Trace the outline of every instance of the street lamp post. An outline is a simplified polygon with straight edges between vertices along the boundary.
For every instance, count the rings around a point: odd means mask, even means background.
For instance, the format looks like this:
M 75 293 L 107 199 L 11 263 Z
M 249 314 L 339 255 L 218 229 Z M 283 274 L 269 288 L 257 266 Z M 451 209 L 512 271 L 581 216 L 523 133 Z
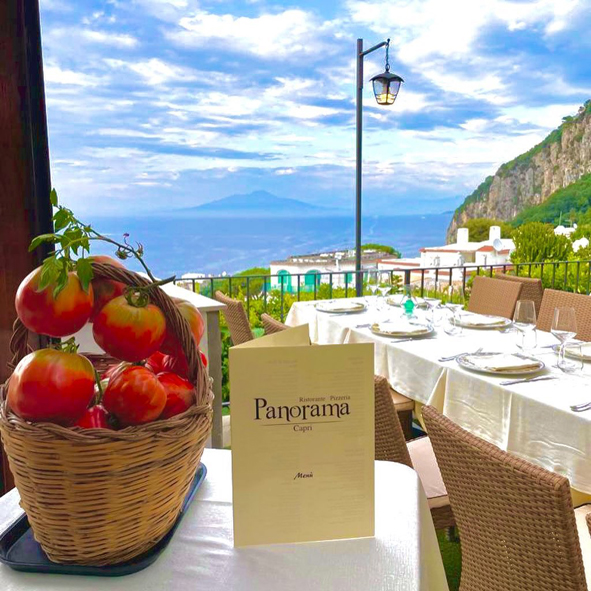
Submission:
M 390 38 L 364 51 L 363 46 L 363 39 L 357 39 L 357 75 L 356 112 L 356 238 L 355 242 L 356 256 L 355 274 L 356 280 L 356 296 L 361 296 L 363 292 L 363 278 L 361 266 L 361 225 L 362 203 L 362 105 L 363 83 L 363 57 L 385 46 L 386 50 L 386 65 L 384 73 L 375 76 L 371 79 L 376 100 L 379 105 L 389 105 L 393 104 L 399 91 L 403 79 L 395 74 L 390 73 L 388 54 Z

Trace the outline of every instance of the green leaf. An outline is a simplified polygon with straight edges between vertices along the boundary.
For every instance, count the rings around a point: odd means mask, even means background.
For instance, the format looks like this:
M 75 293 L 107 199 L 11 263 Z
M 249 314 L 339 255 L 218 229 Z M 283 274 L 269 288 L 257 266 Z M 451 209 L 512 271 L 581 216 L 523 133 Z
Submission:
M 76 269 L 78 277 L 84 290 L 87 291 L 90 283 L 94 275 L 90 259 L 84 258 L 79 258 L 76 263 Z
M 67 209 L 59 209 L 53 217 L 54 221 L 55 231 L 57 232 L 61 230 L 67 226 L 70 221 L 70 216 Z
M 55 189 L 52 189 L 50 193 L 50 202 L 52 206 L 57 207 L 58 205 L 58 198 L 57 193 Z
M 28 250 L 31 252 L 37 248 L 41 244 L 46 242 L 53 243 L 57 242 L 59 240 L 58 237 L 53 234 L 43 234 L 36 237 L 32 240 Z
M 56 283 L 59 272 L 59 268 L 58 261 L 53 257 L 48 257 L 44 262 L 42 266 L 38 288 L 39 292 L 40 291 L 44 290 L 47 286 Z

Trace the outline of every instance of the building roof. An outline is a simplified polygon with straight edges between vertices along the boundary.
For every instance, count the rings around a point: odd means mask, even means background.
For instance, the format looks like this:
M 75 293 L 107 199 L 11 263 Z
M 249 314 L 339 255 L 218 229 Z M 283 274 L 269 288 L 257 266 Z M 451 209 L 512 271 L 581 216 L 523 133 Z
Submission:
M 271 261 L 270 265 L 278 266 L 283 265 L 294 266 L 316 264 L 336 264 L 336 262 L 343 263 L 355 262 L 355 250 L 342 250 L 329 252 L 300 255 L 293 255 L 284 260 Z M 378 262 L 383 257 L 392 256 L 387 253 L 375 250 L 366 250 L 362 252 L 362 262 Z
M 495 249 L 491 240 L 487 240 L 480 242 L 474 242 L 454 243 L 436 247 L 425 247 L 420 249 L 421 252 L 438 252 L 461 253 L 486 252 L 493 252 Z M 516 247 L 512 239 L 500 239 L 503 246 L 498 252 L 506 255 Z

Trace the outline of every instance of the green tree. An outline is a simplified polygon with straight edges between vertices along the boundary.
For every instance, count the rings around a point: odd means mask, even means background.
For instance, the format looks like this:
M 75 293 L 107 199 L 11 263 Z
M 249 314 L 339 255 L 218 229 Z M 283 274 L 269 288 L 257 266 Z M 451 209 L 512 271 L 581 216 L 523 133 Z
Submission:
M 401 254 L 398 250 L 391 246 L 384 245 L 375 243 L 369 243 L 361 246 L 361 251 L 370 250 L 374 250 L 386 253 L 391 255 L 397 258 L 401 258 Z
M 508 223 L 501 220 L 482 218 L 475 218 L 467 221 L 462 227 L 468 228 L 470 241 L 475 242 L 480 242 L 488 240 L 489 236 L 489 231 L 491 226 L 499 226 L 501 229 L 501 237 L 506 238 L 511 238 L 514 228 Z
M 515 249 L 511 256 L 511 260 L 516 263 L 533 262 L 566 261 L 572 254 L 572 243 L 568 237 L 561 235 L 556 235 L 552 225 L 539 222 L 530 222 L 519 227 L 514 231 L 513 238 L 515 245 Z

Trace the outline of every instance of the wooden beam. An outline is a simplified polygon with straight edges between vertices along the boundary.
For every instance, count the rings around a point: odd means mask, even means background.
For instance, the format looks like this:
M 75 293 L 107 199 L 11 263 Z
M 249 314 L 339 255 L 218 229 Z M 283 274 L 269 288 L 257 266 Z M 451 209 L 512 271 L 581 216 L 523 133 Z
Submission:
M 9 341 L 15 316 L 14 299 L 18 285 L 27 273 L 39 264 L 44 253 L 28 253 L 28 246 L 32 237 L 40 233 L 52 231 L 50 197 L 50 177 L 38 0 L 0 0 L 0 382 L 10 375 L 6 365 L 9 360 Z M 2 479 L 0 483 L 0 492 L 12 488 L 12 482 L 2 453 Z

